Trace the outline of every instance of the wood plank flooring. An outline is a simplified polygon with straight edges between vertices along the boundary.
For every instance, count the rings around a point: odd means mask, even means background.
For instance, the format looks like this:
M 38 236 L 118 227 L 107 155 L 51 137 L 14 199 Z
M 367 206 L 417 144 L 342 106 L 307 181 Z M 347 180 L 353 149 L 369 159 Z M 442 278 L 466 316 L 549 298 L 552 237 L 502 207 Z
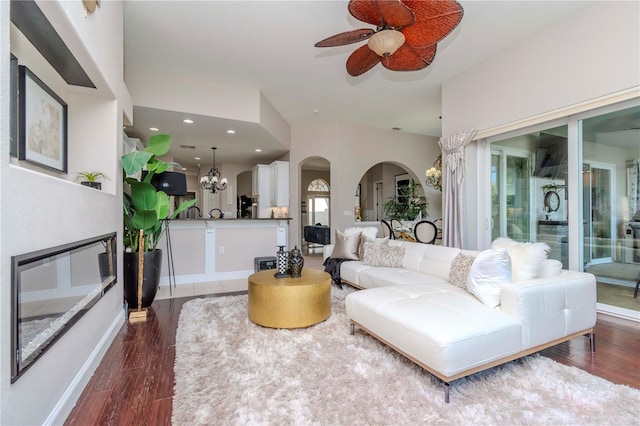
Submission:
M 172 401 L 174 378 L 173 370 L 175 355 L 175 335 L 180 311 L 184 303 L 196 297 L 155 301 L 152 305 L 146 323 L 124 324 L 65 423 L 67 425 L 119 425 L 136 424 L 171 425 Z M 640 324 L 604 315 L 599 315 L 595 329 L 597 341 L 596 355 L 590 355 L 588 338 L 577 338 L 540 352 L 545 356 L 567 365 L 577 367 L 615 383 L 628 385 L 640 389 Z

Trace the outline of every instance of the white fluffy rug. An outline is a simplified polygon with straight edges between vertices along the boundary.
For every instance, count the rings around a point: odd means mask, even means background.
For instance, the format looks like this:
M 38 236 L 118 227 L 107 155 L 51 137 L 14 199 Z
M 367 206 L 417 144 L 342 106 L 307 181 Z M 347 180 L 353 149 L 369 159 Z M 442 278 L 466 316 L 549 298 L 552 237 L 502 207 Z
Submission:
M 362 332 L 352 336 L 348 334 L 348 322 L 344 313 L 344 297 L 351 291 L 332 288 L 332 316 L 324 322 L 306 329 L 279 330 L 260 327 L 247 320 L 247 295 L 198 299 L 185 303 L 181 313 L 176 337 L 175 386 L 172 420 L 174 425 L 217 424 L 325 425 L 468 424 L 504 425 L 529 424 L 566 425 L 638 425 L 640 420 L 640 391 L 626 386 L 616 385 L 576 368 L 565 366 L 542 356 L 535 355 L 453 382 L 451 386 L 451 403 L 445 405 L 442 386 L 431 375 Z

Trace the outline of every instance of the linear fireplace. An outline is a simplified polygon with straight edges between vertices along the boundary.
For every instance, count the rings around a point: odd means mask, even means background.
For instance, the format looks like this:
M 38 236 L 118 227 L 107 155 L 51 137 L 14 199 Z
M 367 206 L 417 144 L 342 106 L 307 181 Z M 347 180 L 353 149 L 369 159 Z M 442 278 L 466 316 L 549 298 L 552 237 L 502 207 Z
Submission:
M 12 362 L 11 384 L 13 383 L 50 347 L 116 283 L 116 232 L 64 245 L 12 257 L 12 334 L 11 338 Z

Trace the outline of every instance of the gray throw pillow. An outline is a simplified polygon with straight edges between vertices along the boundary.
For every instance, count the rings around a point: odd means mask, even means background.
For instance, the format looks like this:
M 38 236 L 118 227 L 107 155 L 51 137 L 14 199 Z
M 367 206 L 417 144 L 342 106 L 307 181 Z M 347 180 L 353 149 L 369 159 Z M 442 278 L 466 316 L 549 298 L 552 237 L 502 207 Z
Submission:
M 449 276 L 449 283 L 464 290 L 467 290 L 467 278 L 471 267 L 476 257 L 474 256 L 460 253 L 452 260 Z
M 367 235 L 363 232 L 360 235 L 359 251 L 358 255 L 360 260 L 364 260 L 364 249 L 365 243 L 370 242 L 376 244 L 383 245 L 387 245 L 390 237 L 380 238 L 372 238 Z
M 371 242 L 366 242 L 364 248 L 364 256 L 361 262 L 365 265 L 379 267 L 393 267 L 398 268 L 402 267 L 402 262 L 405 252 L 405 248 L 401 246 L 392 246 L 376 244 Z
M 339 259 L 359 260 L 358 253 L 360 238 L 360 233 L 348 235 L 336 230 L 336 234 L 335 245 L 330 258 Z

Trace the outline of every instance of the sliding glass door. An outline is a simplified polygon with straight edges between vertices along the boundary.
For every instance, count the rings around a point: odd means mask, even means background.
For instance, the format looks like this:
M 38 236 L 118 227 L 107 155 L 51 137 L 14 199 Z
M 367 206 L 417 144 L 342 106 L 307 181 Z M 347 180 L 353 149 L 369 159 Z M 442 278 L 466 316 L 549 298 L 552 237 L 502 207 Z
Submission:
M 531 241 L 531 194 L 530 190 L 531 162 L 531 156 L 525 152 L 517 153 L 506 148 L 492 149 L 491 182 L 492 206 L 492 240 L 500 236 L 507 236 L 518 241 Z

